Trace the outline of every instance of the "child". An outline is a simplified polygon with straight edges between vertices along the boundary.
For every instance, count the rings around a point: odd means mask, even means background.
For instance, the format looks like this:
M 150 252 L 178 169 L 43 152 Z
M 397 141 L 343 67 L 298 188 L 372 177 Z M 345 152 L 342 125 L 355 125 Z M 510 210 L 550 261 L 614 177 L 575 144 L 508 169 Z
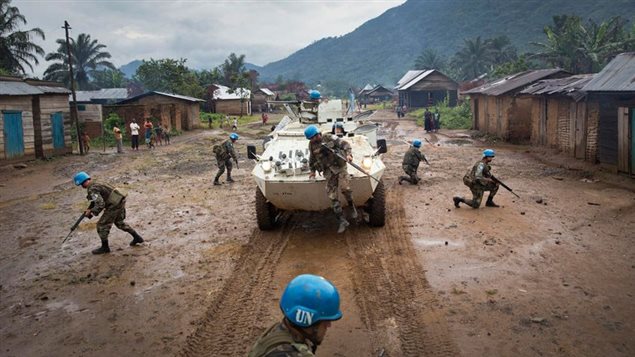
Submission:
M 237 118 L 234 118 L 232 128 L 233 131 L 237 131 L 238 127 L 238 122 Z
M 90 137 L 87 133 L 83 132 L 81 136 L 82 145 L 83 145 L 85 154 L 86 153 L 88 153 L 90 149 Z
M 159 145 L 162 145 L 163 131 L 163 130 L 160 124 L 156 124 L 158 125 L 154 128 L 155 132 L 156 143 Z
M 169 130 L 167 125 L 168 124 L 164 125 L 163 135 L 167 145 L 171 144 L 170 143 L 170 135 Z

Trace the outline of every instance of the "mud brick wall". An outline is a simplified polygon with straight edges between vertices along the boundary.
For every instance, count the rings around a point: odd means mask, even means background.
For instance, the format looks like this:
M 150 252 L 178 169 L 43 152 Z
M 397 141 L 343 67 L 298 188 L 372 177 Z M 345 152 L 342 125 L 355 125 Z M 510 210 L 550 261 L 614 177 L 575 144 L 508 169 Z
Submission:
M 574 148 L 574 132 L 571 126 L 575 124 L 575 118 L 571 117 L 571 104 L 569 101 L 562 99 L 553 99 L 549 101 L 551 105 L 557 106 L 557 130 L 553 135 L 556 137 L 552 138 L 552 134 L 553 133 L 549 133 L 549 142 L 550 146 L 555 146 L 565 153 L 572 153 Z
M 241 103 L 239 99 L 234 100 L 216 100 L 216 113 L 219 113 L 231 115 L 241 115 Z M 250 110 L 250 104 L 249 100 L 245 100 L 242 104 L 242 115 L 250 115 L 251 111 Z
M 524 98 L 512 97 L 510 100 L 508 139 L 513 142 L 525 142 L 530 141 L 532 129 L 532 102 L 531 98 Z

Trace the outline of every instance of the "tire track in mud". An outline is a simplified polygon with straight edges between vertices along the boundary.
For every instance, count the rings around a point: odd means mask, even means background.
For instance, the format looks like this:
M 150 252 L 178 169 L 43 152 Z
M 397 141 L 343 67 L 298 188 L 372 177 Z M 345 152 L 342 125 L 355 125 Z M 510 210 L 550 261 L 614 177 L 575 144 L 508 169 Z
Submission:
M 231 274 L 203 317 L 195 324 L 199 327 L 187 338 L 181 356 L 240 356 L 245 355 L 247 346 L 251 346 L 260 332 L 259 327 L 254 321 L 258 321 L 260 316 L 267 315 L 267 305 L 261 302 L 273 299 L 271 286 L 274 275 L 281 256 L 285 249 L 295 226 L 288 219 L 283 230 L 278 232 L 262 232 L 256 229 L 245 247 Z
M 390 209 L 387 225 L 382 229 L 370 229 L 347 237 L 350 258 L 354 262 L 353 273 L 353 281 L 357 303 L 361 311 L 361 319 L 368 329 L 376 333 L 379 338 L 373 341 L 375 350 L 385 350 L 385 355 L 408 356 L 455 356 L 459 353 L 450 336 L 443 309 L 425 277 L 425 271 L 419 263 L 407 227 L 401 190 L 391 190 L 388 195 L 387 205 Z M 391 329 L 395 329 L 394 333 L 396 341 L 390 341 Z

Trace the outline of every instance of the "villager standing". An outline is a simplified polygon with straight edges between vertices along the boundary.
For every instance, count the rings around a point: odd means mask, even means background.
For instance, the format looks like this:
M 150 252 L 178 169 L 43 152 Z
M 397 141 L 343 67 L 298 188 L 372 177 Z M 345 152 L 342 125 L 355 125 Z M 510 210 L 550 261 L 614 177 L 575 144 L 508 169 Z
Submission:
M 402 167 L 407 176 L 400 176 L 397 182 L 401 185 L 403 181 L 408 181 L 413 185 L 417 185 L 421 179 L 417 176 L 417 172 L 419 165 L 421 161 L 427 161 L 424 154 L 420 152 L 420 148 L 422 144 L 421 140 L 415 139 L 405 155 L 402 163 Z
M 149 118 L 146 118 L 144 125 L 145 133 L 145 142 L 149 150 L 150 149 L 154 147 L 154 145 L 152 141 L 152 137 L 153 125 Z
M 440 116 L 439 109 L 437 108 L 435 108 L 435 112 L 433 115 L 434 127 L 434 131 L 437 133 L 440 128 Z
M 309 178 L 315 178 L 316 172 L 321 172 L 326 181 L 326 188 L 328 197 L 331 201 L 331 206 L 339 223 L 338 229 L 338 233 L 344 232 L 350 223 L 344 218 L 341 204 L 339 200 L 339 190 L 343 194 L 347 201 L 351 211 L 351 219 L 357 219 L 357 212 L 354 203 L 347 170 L 347 162 L 353 161 L 352 152 L 352 148 L 348 142 L 334 135 L 329 134 L 322 136 L 317 127 L 312 125 L 305 129 L 304 133 L 306 138 L 310 140 L 309 145 L 309 165 L 310 171 Z M 342 156 L 346 158 L 346 161 L 338 157 L 334 152 L 338 153 Z
M 156 127 L 154 128 L 155 134 L 156 142 L 158 145 L 162 145 L 163 133 L 163 129 L 160 124 L 161 123 L 157 123 Z
M 463 178 L 464 184 L 470 188 L 473 196 L 472 200 L 468 200 L 462 197 L 453 197 L 455 207 L 459 208 L 461 202 L 476 209 L 480 207 L 483 195 L 485 191 L 490 191 L 486 204 L 487 207 L 500 207 L 492 201 L 497 192 L 500 184 L 492 178 L 491 170 L 491 166 L 489 165 L 495 156 L 494 150 L 490 149 L 483 150 L 483 156 L 481 160 L 475 163 L 473 167 L 469 170 Z
M 215 177 L 213 184 L 216 185 L 220 185 L 219 179 L 227 169 L 227 182 L 233 183 L 234 181 L 231 176 L 232 166 L 232 158 L 238 166 L 237 154 L 234 148 L 234 144 L 239 138 L 238 134 L 234 133 L 230 133 L 229 139 L 225 140 L 222 144 L 213 146 L 213 151 L 216 157 L 218 168 L 219 169 Z
M 137 124 L 136 119 L 133 119 L 130 125 L 131 133 L 131 137 L 132 149 L 138 151 L 139 143 L 139 132 L 140 126 Z
M 82 171 L 75 174 L 73 179 L 76 186 L 81 186 L 87 189 L 87 198 L 91 203 L 90 208 L 85 211 L 84 215 L 89 218 L 99 215 L 103 210 L 103 213 L 97 224 L 97 232 L 101 240 L 101 246 L 91 252 L 94 254 L 101 254 L 110 253 L 108 238 L 110 230 L 113 224 L 119 229 L 132 235 L 133 239 L 130 243 L 130 246 L 134 246 L 144 241 L 138 233 L 124 221 L 126 217 L 126 213 L 125 204 L 127 195 L 123 192 L 109 184 L 105 183 L 94 182 L 87 173 Z
M 122 133 L 120 129 L 116 126 L 114 126 L 113 129 L 113 133 L 115 138 L 117 149 L 117 153 L 123 153 L 122 138 Z
M 81 136 L 82 145 L 83 145 L 85 153 L 88 153 L 90 149 L 90 142 L 91 140 L 89 135 L 85 132 L 83 132 Z
M 434 129 L 433 125 L 432 113 L 426 107 L 424 114 L 424 128 L 426 132 L 429 132 L 433 130 Z
M 310 357 L 314 355 L 318 347 L 324 339 L 327 331 L 333 321 L 339 320 L 342 316 L 340 308 L 340 298 L 338 290 L 331 282 L 320 276 L 308 274 L 304 274 L 296 277 L 287 285 L 281 297 L 279 305 L 283 315 L 282 321 L 274 324 L 262 334 L 249 352 L 248 357 Z
M 238 129 L 238 119 L 235 117 L 234 116 L 232 128 L 233 131 L 237 131 Z
M 164 127 L 163 133 L 165 140 L 168 146 L 170 143 L 170 135 L 169 130 L 167 124 L 165 124 Z

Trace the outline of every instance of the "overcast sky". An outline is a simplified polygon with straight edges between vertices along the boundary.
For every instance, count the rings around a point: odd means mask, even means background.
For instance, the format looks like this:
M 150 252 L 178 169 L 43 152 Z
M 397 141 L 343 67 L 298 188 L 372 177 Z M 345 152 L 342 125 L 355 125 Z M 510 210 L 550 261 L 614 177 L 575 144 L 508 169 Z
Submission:
M 380 15 L 388 9 L 402 4 L 406 0 L 264 0 L 208 1 L 197 0 L 13 0 L 12 6 L 17 6 L 28 22 L 26 28 L 40 27 L 45 33 L 46 41 L 37 40 L 47 53 L 55 51 L 57 47 L 55 40 L 64 37 L 63 23 L 66 19 L 72 27 L 71 36 L 76 38 L 79 33 L 86 33 L 106 46 L 112 57 L 112 62 L 118 67 L 135 59 L 164 58 L 187 58 L 189 67 L 210 69 L 221 63 L 230 53 L 245 54 L 247 62 L 263 65 L 283 58 L 321 38 L 347 34 L 367 21 Z M 41 76 L 47 65 L 42 58 L 33 75 Z

